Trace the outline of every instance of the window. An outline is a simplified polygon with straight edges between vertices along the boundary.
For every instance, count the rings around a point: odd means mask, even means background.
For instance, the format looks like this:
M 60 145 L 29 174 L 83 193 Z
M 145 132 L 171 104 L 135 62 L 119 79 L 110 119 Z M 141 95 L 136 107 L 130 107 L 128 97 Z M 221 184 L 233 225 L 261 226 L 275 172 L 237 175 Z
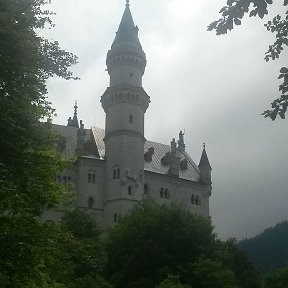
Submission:
M 118 217 L 117 213 L 114 213 L 113 218 L 114 216 L 114 223 L 117 223 L 118 221 Z
M 146 183 L 144 185 L 144 195 L 150 194 L 149 193 L 149 185 L 150 184 Z
M 163 198 L 164 196 L 164 190 L 163 186 L 160 190 L 160 197 Z
M 128 186 L 128 195 L 131 195 L 132 193 L 132 186 Z
M 94 170 L 90 170 L 92 171 L 89 171 L 88 176 L 88 183 L 96 183 L 96 172 Z
M 191 203 L 194 205 L 200 206 L 201 204 L 201 199 L 199 195 L 192 194 L 191 197 Z
M 167 188 L 166 188 L 164 193 L 164 197 L 167 199 L 171 198 L 170 197 L 170 194 Z
M 132 123 L 133 121 L 133 116 L 131 114 L 129 117 L 129 123 Z
M 170 199 L 170 193 L 168 188 L 161 187 L 160 192 L 160 196 L 161 198 Z
M 120 168 L 116 167 L 114 168 L 113 169 L 113 179 L 119 179 L 120 177 Z
M 93 209 L 94 201 L 93 197 L 89 197 L 88 202 L 88 207 L 89 209 Z

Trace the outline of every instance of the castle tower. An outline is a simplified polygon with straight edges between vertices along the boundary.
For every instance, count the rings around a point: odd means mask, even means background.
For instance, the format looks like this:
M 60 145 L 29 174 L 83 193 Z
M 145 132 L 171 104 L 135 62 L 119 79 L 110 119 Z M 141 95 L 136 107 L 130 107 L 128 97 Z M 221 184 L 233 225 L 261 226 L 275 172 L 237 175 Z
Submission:
M 126 7 L 123 15 L 115 38 L 110 49 L 107 54 L 106 65 L 107 63 L 107 70 L 110 76 L 110 85 L 106 90 L 101 99 L 102 106 L 106 114 L 105 135 L 105 157 L 106 161 L 105 180 L 104 226 L 108 227 L 112 223 L 117 221 L 119 217 L 133 207 L 136 201 L 140 200 L 143 196 L 144 158 L 144 115 L 149 105 L 150 98 L 142 87 L 142 77 L 144 73 L 146 64 L 146 57 L 138 38 L 138 27 L 134 23 L 129 6 L 129 1 L 126 1 Z

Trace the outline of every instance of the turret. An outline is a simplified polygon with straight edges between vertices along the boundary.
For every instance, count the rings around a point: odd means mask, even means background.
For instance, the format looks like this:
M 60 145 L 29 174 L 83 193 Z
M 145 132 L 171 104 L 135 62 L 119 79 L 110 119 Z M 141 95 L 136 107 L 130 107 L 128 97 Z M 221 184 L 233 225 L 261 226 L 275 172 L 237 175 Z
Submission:
M 203 149 L 199 164 L 198 166 L 200 171 L 200 182 L 211 185 L 212 184 L 211 179 L 211 171 L 212 169 L 209 162 L 208 157 L 206 152 L 205 143 L 203 145 Z

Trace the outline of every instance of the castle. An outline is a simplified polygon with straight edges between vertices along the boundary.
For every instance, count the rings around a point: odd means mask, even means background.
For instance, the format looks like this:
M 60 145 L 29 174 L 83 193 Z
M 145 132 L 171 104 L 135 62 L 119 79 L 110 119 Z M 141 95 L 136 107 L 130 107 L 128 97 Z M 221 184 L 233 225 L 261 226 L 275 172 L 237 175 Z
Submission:
M 62 136 L 58 148 L 68 159 L 77 155 L 76 169 L 57 174 L 57 181 L 66 184 L 71 180 L 75 185 L 76 192 L 74 205 L 95 215 L 99 227 L 104 230 L 118 221 L 119 217 L 131 209 L 136 203 L 144 198 L 149 198 L 158 203 L 167 203 L 174 202 L 193 212 L 209 218 L 209 198 L 211 194 L 211 167 L 204 147 L 198 167 L 185 151 L 184 133 L 180 131 L 178 140 L 173 139 L 169 145 L 146 140 L 144 136 L 144 115 L 149 106 L 150 98 L 142 86 L 142 78 L 144 74 L 146 63 L 146 56 L 143 50 L 138 37 L 138 27 L 134 25 L 128 1 L 126 1 L 126 7 L 113 43 L 107 54 L 106 64 L 110 79 L 110 85 L 101 97 L 101 103 L 106 115 L 105 129 L 97 128 L 85 129 L 82 121 L 78 122 L 77 113 L 77 103 L 74 107 L 74 117 L 68 119 L 68 126 L 52 124 L 54 131 Z M 60 208 L 55 211 L 45 211 L 44 219 L 56 220 L 60 218 L 63 213 Z

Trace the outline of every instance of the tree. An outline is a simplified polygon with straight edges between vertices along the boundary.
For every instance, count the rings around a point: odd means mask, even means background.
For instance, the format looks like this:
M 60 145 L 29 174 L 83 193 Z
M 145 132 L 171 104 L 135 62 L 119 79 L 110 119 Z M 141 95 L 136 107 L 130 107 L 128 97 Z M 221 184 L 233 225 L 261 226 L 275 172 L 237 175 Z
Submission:
M 190 265 L 200 257 L 205 257 L 209 258 L 213 253 L 215 241 L 215 236 L 210 221 L 200 216 L 198 216 L 180 207 L 174 205 L 170 206 L 160 206 L 152 202 L 143 202 L 137 206 L 131 213 L 122 217 L 118 225 L 113 228 L 109 233 L 106 244 L 107 258 L 107 262 L 106 271 L 111 282 L 116 287 L 144 287 L 148 288 L 154 286 L 166 279 L 168 275 L 179 275 L 182 284 L 187 284 L 192 274 L 191 273 Z
M 51 258 L 51 262 L 46 264 L 48 273 L 53 283 L 64 285 L 70 288 L 91 287 L 97 287 L 110 288 L 111 286 L 103 277 L 103 269 L 105 260 L 105 256 L 102 243 L 99 238 L 99 232 L 96 226 L 95 218 L 86 212 L 78 209 L 74 209 L 66 212 L 62 219 L 59 229 L 63 237 L 59 237 L 57 242 L 54 243 L 54 254 Z
M 285 288 L 287 287 L 288 279 L 288 268 L 285 269 L 277 270 L 276 271 L 269 274 L 265 277 L 265 288 Z
M 262 19 L 264 15 L 268 14 L 269 6 L 273 4 L 273 0 L 228 0 L 226 5 L 219 12 L 223 17 L 215 21 L 208 26 L 208 31 L 215 30 L 217 35 L 226 34 L 228 30 L 232 30 L 234 25 L 241 25 L 241 22 L 245 14 L 249 13 L 249 17 L 258 16 Z M 278 14 L 274 17 L 272 21 L 269 21 L 264 25 L 268 31 L 275 33 L 276 40 L 268 49 L 264 58 L 265 61 L 274 60 L 279 57 L 285 46 L 288 46 L 288 11 L 286 8 L 286 16 Z M 288 102 L 288 67 L 281 67 L 278 79 L 282 79 L 283 83 L 279 84 L 280 97 L 274 100 L 271 104 L 271 109 L 263 112 L 264 117 L 269 117 L 273 120 L 275 120 L 278 114 L 283 120 L 285 117 L 285 113 L 287 112 Z M 288 5 L 288 0 L 282 0 L 284 7 Z M 253 3 L 253 9 L 251 7 Z
M 190 288 L 192 287 L 186 284 L 182 285 L 179 279 L 179 276 L 173 276 L 169 275 L 166 279 L 159 284 L 160 285 L 155 286 L 155 288 Z
M 53 26 L 49 18 L 50 12 L 42 8 L 49 0 L 27 0 L 23 1 L 9 0 L 0 0 L 0 127 L 1 131 L 0 144 L 0 249 L 1 258 L 0 265 L 2 287 L 42 287 L 47 281 L 47 274 L 45 270 L 45 253 L 41 253 L 45 247 L 52 247 L 48 244 L 53 241 L 54 233 L 48 233 L 51 227 L 41 222 L 40 215 L 42 210 L 56 205 L 61 199 L 62 188 L 55 182 L 54 175 L 64 167 L 54 148 L 54 142 L 49 123 L 44 124 L 41 120 L 52 115 L 53 111 L 46 97 L 46 80 L 50 77 L 55 75 L 67 79 L 74 78 L 68 68 L 77 62 L 77 58 L 72 54 L 60 49 L 57 41 L 52 42 L 39 36 L 39 31 L 48 25 Z

